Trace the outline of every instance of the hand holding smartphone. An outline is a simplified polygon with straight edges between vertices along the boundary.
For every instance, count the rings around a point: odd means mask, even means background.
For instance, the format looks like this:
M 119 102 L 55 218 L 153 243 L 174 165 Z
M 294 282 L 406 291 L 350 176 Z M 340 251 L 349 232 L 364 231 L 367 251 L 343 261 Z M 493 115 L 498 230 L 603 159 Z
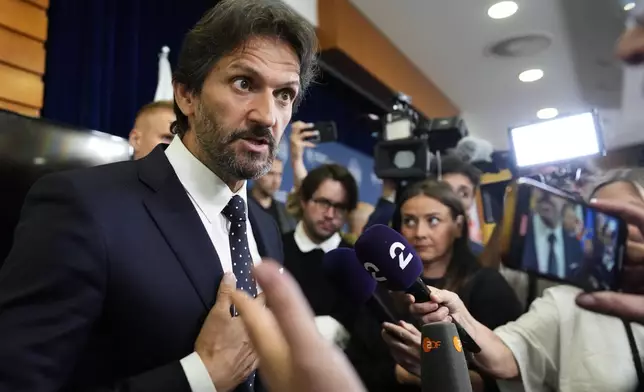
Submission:
M 309 131 L 313 131 L 316 133 L 314 135 L 305 139 L 307 141 L 315 143 L 321 143 L 332 142 L 337 141 L 337 129 L 336 125 L 334 121 L 323 121 L 319 122 L 316 122 L 313 127 L 303 130 L 303 132 Z
M 625 222 L 618 217 L 601 212 L 595 208 L 557 189 L 528 178 L 519 178 L 507 187 L 502 232 L 502 261 L 509 268 L 520 270 L 552 280 L 574 285 L 589 291 L 600 290 L 619 290 L 626 238 L 628 233 Z

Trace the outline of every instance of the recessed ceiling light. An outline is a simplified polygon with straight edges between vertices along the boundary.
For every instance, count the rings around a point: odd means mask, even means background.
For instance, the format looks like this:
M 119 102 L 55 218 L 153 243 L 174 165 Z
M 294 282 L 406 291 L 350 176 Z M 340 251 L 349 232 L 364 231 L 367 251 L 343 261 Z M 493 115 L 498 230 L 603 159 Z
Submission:
M 551 119 L 555 117 L 559 114 L 558 110 L 555 108 L 546 108 L 539 110 L 537 113 L 537 117 L 540 119 Z
M 518 10 L 518 6 L 516 2 L 512 1 L 502 1 L 491 6 L 488 10 L 488 16 L 494 19 L 502 19 L 507 18 L 515 14 Z
M 519 80 L 526 83 L 534 82 L 539 80 L 543 78 L 544 74 L 543 70 L 539 69 L 530 69 L 525 71 L 524 71 L 519 74 Z
M 625 11 L 630 11 L 634 9 L 636 5 L 634 2 L 630 2 L 623 6 Z

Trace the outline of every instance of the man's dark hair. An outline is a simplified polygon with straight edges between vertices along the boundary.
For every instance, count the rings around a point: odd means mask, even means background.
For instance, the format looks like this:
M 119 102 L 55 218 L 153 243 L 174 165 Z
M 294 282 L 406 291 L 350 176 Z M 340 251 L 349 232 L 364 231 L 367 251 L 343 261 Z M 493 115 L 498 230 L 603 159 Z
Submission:
M 196 94 L 200 94 L 207 76 L 220 59 L 242 48 L 252 37 L 274 37 L 282 40 L 290 45 L 297 55 L 300 63 L 300 79 L 301 89 L 294 103 L 294 109 L 296 109 L 309 85 L 317 73 L 317 55 L 318 45 L 315 29 L 308 22 L 279 0 L 222 0 L 205 14 L 187 34 L 184 39 L 172 81 L 184 85 L 187 91 Z M 174 133 L 182 136 L 189 129 L 188 118 L 180 110 L 175 100 L 174 109 L 177 119 L 172 128 Z
M 303 181 L 300 187 L 300 199 L 305 202 L 311 200 L 313 195 L 324 181 L 328 179 L 337 181 L 342 184 L 347 194 L 347 202 L 346 206 L 349 212 L 356 208 L 358 201 L 358 188 L 355 180 L 352 174 L 343 166 L 336 164 L 324 164 L 310 171 Z
M 481 178 L 482 173 L 479 169 L 455 156 L 447 156 L 443 158 L 442 157 L 440 165 L 442 175 L 455 174 L 459 174 L 463 175 L 469 179 L 473 185 L 475 189 L 479 186 Z M 436 175 L 439 173 L 435 173 Z

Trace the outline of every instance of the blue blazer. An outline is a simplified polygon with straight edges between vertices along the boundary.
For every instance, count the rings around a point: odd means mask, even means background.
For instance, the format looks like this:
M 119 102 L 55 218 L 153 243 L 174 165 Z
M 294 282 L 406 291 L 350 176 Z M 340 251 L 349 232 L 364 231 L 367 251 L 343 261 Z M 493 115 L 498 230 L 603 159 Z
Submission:
M 583 250 L 580 241 L 564 232 L 562 236 L 564 245 L 564 256 L 565 260 L 559 261 L 565 263 L 565 273 L 567 278 L 571 278 L 575 276 L 579 273 L 584 260 Z M 522 264 L 525 269 L 531 271 L 539 271 L 538 266 L 538 261 L 536 249 L 533 222 L 534 217 L 531 213 L 524 243 L 524 250 Z
M 191 391 L 178 360 L 194 351 L 194 344 L 209 310 L 214 304 L 223 273 L 217 253 L 194 207 L 166 157 L 162 147 L 158 147 L 144 159 L 45 176 L 33 186 L 26 199 L 12 249 L 0 274 L 0 391 L 74 391 L 78 390 L 151 391 Z M 253 203 L 249 203 L 249 217 L 260 254 L 283 262 L 283 252 L 280 232 L 274 220 Z

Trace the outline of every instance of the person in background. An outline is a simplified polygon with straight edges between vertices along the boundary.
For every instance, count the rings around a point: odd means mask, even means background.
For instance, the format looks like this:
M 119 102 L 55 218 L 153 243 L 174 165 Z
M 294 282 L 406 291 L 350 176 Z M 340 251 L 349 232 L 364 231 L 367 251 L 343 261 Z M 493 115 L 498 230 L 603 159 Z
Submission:
M 412 185 L 405 189 L 399 200 L 399 207 L 394 216 L 392 227 L 401 233 L 416 250 L 424 265 L 422 280 L 429 286 L 448 289 L 459 293 L 464 299 L 467 308 L 489 328 L 495 328 L 519 317 L 523 311 L 515 294 L 498 270 L 480 267 L 468 243 L 468 228 L 466 212 L 461 199 L 447 183 L 428 180 Z M 471 373 L 473 383 L 479 386 L 477 390 L 495 390 L 493 381 L 483 376 L 474 368 Z M 382 333 L 383 339 L 393 345 L 397 345 L 388 334 Z M 397 357 L 401 363 L 405 363 L 405 358 Z
M 136 116 L 134 126 L 129 135 L 129 142 L 134 151 L 133 158 L 140 159 L 146 156 L 159 144 L 169 144 L 174 136 L 171 130 L 171 124 L 177 119 L 173 109 L 173 102 L 169 101 L 158 101 L 147 104 L 140 109 Z
M 354 178 L 346 168 L 336 164 L 320 165 L 307 174 L 297 191 L 300 203 L 301 217 L 294 230 L 283 235 L 285 258 L 285 266 L 292 274 L 301 287 L 313 310 L 317 316 L 331 316 L 344 323 L 343 302 L 331 284 L 325 279 L 322 264 L 324 254 L 339 247 L 351 247 L 343 239 L 339 232 L 346 222 L 349 212 L 356 208 L 358 197 L 358 189 Z
M 454 156 L 447 156 L 441 159 L 441 173 L 433 172 L 433 176 L 450 185 L 455 194 L 459 197 L 464 209 L 468 214 L 474 204 L 476 192 L 480 183 L 482 172 L 474 166 Z M 396 183 L 391 180 L 383 180 L 383 193 L 367 223 L 365 229 L 375 224 L 389 224 L 393 216 L 396 209 Z M 473 241 L 469 241 L 470 246 L 475 255 L 477 256 L 483 252 L 483 246 Z
M 348 232 L 343 234 L 343 238 L 349 243 L 354 244 L 363 231 L 365 226 L 366 225 L 370 215 L 374 212 L 374 206 L 368 203 L 364 202 L 359 202 L 356 208 L 349 214 L 348 221 L 348 225 L 349 229 Z
M 577 304 L 587 309 L 639 322 L 644 324 L 644 296 L 606 291 L 597 293 L 580 295 L 577 299 Z M 644 0 L 637 0 L 635 7 L 630 13 L 631 17 L 629 24 L 617 42 L 616 54 L 619 59 L 631 65 L 644 65 Z M 640 231 L 644 231 L 644 210 L 632 205 L 619 205 L 603 203 L 599 205 L 604 208 L 604 212 L 624 215 L 628 222 L 639 227 Z M 628 275 L 630 279 L 644 279 L 644 274 L 641 270 Z M 636 184 L 639 194 L 643 194 L 642 182 Z M 628 245 L 633 248 L 640 245 L 631 241 Z
M 308 172 L 304 163 L 304 151 L 308 148 L 315 148 L 316 144 L 306 139 L 315 136 L 315 131 L 313 130 L 306 131 L 315 125 L 312 123 L 305 123 L 301 121 L 296 121 L 291 124 L 290 145 L 290 159 L 293 171 L 293 189 L 297 190 L 308 173 Z
M 641 349 L 644 345 L 644 326 L 625 322 L 616 317 L 605 316 L 585 310 L 575 304 L 586 298 L 603 294 L 584 294 L 581 289 L 566 285 L 561 285 L 544 290 L 544 295 L 534 300 L 529 311 L 516 320 L 493 330 L 485 326 L 474 317 L 457 294 L 446 290 L 434 291 L 430 302 L 416 304 L 408 297 L 409 311 L 426 323 L 457 320 L 481 346 L 481 352 L 472 356 L 480 368 L 499 379 L 498 384 L 501 390 L 549 391 L 554 390 L 566 392 L 605 391 L 626 392 L 635 391 L 642 373 L 641 364 Z M 600 185 L 591 196 L 596 199 L 595 206 L 612 212 L 638 227 L 630 227 L 622 284 L 625 290 L 634 292 L 641 283 L 642 274 L 634 273 L 644 260 L 644 248 L 641 244 L 644 226 L 644 203 L 636 186 L 629 181 L 620 180 Z M 402 353 L 420 351 L 420 334 L 414 327 L 407 325 L 396 326 L 388 324 L 384 327 L 392 334 L 398 333 L 409 343 L 409 347 L 391 346 Z M 620 295 L 639 298 L 629 294 Z
M 284 203 L 274 199 L 274 195 L 279 189 L 282 183 L 283 169 L 284 163 L 278 159 L 274 159 L 270 172 L 255 180 L 250 196 L 249 200 L 257 204 L 266 212 L 274 218 L 283 234 L 294 230 L 295 226 L 295 222 L 292 216 L 287 213 Z

